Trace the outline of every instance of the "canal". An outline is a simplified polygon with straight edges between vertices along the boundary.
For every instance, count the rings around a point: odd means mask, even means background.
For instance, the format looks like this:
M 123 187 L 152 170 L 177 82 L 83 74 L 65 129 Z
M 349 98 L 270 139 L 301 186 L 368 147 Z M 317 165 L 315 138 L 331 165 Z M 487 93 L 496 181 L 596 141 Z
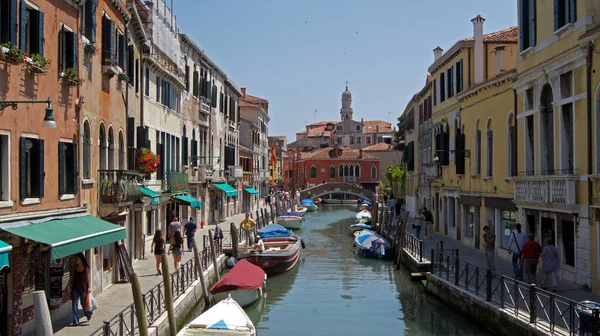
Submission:
M 411 282 L 409 271 L 396 269 L 392 262 L 363 258 L 355 255 L 351 237 L 347 230 L 359 208 L 324 205 L 320 211 L 306 214 L 304 229 L 297 232 L 306 242 L 306 249 L 302 251 L 299 264 L 293 271 L 267 279 L 266 298 L 246 310 L 256 326 L 259 336 L 306 335 L 459 335 L 490 335 L 466 318 L 456 313 L 434 298 L 426 294 L 422 284 Z

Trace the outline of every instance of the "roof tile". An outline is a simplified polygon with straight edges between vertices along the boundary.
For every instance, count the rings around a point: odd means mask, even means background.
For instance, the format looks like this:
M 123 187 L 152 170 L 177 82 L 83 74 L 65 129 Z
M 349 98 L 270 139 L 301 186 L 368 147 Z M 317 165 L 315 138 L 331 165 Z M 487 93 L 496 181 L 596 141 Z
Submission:
M 490 33 L 484 35 L 483 40 L 485 42 L 518 42 L 518 35 L 519 31 L 517 26 L 513 26 L 502 30 Z M 463 41 L 473 41 L 474 39 L 472 36 L 467 38 L 463 39 Z

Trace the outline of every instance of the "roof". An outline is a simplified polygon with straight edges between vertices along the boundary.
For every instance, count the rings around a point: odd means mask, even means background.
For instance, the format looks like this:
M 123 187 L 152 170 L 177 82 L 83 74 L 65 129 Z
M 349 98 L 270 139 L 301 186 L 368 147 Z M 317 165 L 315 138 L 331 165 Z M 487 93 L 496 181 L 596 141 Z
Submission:
M 363 151 L 387 151 L 394 148 L 394 146 L 386 143 L 380 143 L 376 144 L 363 148 Z
M 312 151 L 313 152 L 303 153 L 306 155 L 302 155 L 302 159 L 324 160 L 335 159 L 359 159 L 360 153 L 360 149 L 352 149 L 348 148 L 338 147 L 338 149 L 341 149 L 341 156 L 336 157 L 334 158 L 330 157 L 330 151 L 337 148 L 326 147 L 328 148 L 323 148 Z M 377 160 L 379 159 L 372 155 L 365 153 L 362 154 L 362 159 Z
M 263 98 L 247 94 L 244 96 L 242 96 L 242 99 L 252 103 L 268 103 L 268 100 L 267 100 Z
M 283 135 L 281 136 L 268 136 L 269 139 L 280 140 L 287 140 L 287 137 Z
M 256 104 L 240 99 L 239 103 L 240 105 L 240 107 L 247 107 L 256 108 L 260 108 L 260 105 Z
M 363 121 L 364 127 L 364 133 L 374 133 L 378 132 L 380 133 L 393 132 L 393 129 L 391 128 L 391 124 L 387 122 L 379 120 L 370 120 L 368 121 Z M 377 126 L 379 126 L 379 131 L 377 131 Z
M 321 122 L 317 122 L 307 125 L 310 126 L 323 126 L 328 124 L 332 124 L 335 125 L 341 122 L 342 121 L 319 121 Z
M 518 42 L 518 35 L 519 31 L 518 26 L 514 26 L 498 31 L 486 34 L 484 34 L 483 39 L 484 42 L 494 43 L 513 42 Z M 463 41 L 474 41 L 474 37 L 469 37 L 462 40 Z

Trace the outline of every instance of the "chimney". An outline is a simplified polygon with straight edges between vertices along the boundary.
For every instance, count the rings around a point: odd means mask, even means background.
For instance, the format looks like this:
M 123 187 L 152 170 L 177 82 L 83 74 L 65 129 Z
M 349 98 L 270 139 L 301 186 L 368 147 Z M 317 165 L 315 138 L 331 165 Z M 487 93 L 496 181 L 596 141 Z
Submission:
M 241 88 L 242 96 L 242 98 L 245 98 L 246 96 L 246 88 Z
M 361 118 L 361 125 L 364 125 L 364 120 L 365 119 Z
M 496 68 L 496 75 L 498 75 L 502 72 L 506 70 L 505 68 L 504 70 L 504 62 L 505 46 L 499 46 L 495 48 Z
M 359 149 L 359 159 L 362 159 L 363 157 L 363 149 Z
M 434 62 L 439 60 L 442 55 L 444 50 L 440 47 L 438 46 L 433 50 L 434 54 Z
M 477 15 L 476 17 L 471 20 L 473 24 L 474 51 L 474 81 L 476 85 L 484 81 L 484 57 L 483 34 L 483 26 L 485 19 L 481 15 Z
M 379 125 L 376 125 L 376 131 L 378 134 L 379 130 Z

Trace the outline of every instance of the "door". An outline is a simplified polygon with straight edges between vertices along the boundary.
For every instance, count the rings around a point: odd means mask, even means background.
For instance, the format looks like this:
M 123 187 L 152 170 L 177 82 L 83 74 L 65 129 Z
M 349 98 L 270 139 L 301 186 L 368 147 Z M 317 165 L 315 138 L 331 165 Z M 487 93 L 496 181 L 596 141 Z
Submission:
M 547 244 L 548 239 L 553 239 L 551 240 L 555 241 L 555 221 L 553 218 L 543 217 L 541 219 L 541 241 L 539 242 L 542 246 L 546 246 Z
M 473 221 L 474 223 L 474 231 L 475 247 L 478 251 L 480 248 L 481 231 L 480 220 L 480 207 L 476 206 L 474 210 L 474 217 Z
M 529 233 L 533 234 L 534 237 L 536 237 L 536 216 L 531 214 L 527 214 L 526 218 L 527 220 L 527 233 Z

